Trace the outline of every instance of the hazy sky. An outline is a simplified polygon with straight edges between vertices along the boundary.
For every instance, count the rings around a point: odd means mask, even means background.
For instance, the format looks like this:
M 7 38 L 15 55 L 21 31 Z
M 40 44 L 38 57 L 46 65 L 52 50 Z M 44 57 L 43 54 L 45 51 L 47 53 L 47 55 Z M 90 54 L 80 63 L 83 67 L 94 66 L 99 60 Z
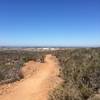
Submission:
M 42 46 L 44 45 L 51 46 L 49 45 L 56 46 L 100 46 L 100 0 L 0 0 L 0 45 L 9 45 L 14 46 L 12 45 L 19 46 Z

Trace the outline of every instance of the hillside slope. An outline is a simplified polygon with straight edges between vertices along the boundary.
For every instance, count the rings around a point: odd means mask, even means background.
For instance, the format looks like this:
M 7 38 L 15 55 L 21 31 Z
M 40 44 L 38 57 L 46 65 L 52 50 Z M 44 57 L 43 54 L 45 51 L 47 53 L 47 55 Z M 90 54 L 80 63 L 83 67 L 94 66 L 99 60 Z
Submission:
M 59 62 L 58 62 L 56 57 L 51 55 L 47 55 L 44 60 L 46 62 L 42 63 L 38 62 L 30 61 L 23 66 L 21 70 L 21 74 L 23 75 L 24 79 L 20 80 L 22 81 L 17 82 L 7 85 L 1 85 L 0 88 L 0 100 L 18 100 L 22 99 L 27 100 L 48 100 L 48 96 L 49 92 L 57 86 L 61 81 L 62 80 L 58 77 L 59 73 Z

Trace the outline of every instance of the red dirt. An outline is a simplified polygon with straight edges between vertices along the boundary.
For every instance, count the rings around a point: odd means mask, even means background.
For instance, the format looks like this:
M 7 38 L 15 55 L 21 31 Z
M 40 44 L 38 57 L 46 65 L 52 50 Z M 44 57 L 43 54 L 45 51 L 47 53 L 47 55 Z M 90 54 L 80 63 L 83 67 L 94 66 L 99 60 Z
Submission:
M 56 57 L 51 55 L 47 55 L 45 58 L 45 63 L 36 62 L 34 61 L 30 61 L 23 66 L 25 67 L 22 67 L 21 72 L 22 73 L 24 77 L 25 78 L 21 80 L 21 81 L 6 85 L 1 85 L 0 88 L 0 100 L 22 100 L 20 99 L 29 100 L 48 100 L 49 92 L 51 91 L 58 85 L 63 81 L 58 77 L 59 73 L 59 63 Z

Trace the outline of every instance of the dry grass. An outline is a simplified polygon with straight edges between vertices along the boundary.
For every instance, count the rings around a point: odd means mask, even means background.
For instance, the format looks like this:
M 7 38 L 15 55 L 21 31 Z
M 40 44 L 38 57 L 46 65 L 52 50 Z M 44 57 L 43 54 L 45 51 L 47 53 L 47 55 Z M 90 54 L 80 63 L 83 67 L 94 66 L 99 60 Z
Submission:
M 17 54 L 17 60 L 19 64 L 19 66 L 25 62 L 31 59 L 34 59 L 39 61 L 44 62 L 43 59 L 46 54 L 51 53 L 57 57 L 59 59 L 61 67 L 61 72 L 60 77 L 61 77 L 65 80 L 63 84 L 56 89 L 55 89 L 53 93 L 50 94 L 50 100 L 89 100 L 87 99 L 92 98 L 91 100 L 94 98 L 94 94 L 98 94 L 98 90 L 100 89 L 100 49 L 98 48 L 93 48 L 89 49 L 85 48 L 87 49 L 74 49 L 60 50 L 56 51 L 42 52 L 34 52 L 30 51 L 26 52 L 21 52 L 20 50 L 19 54 L 17 51 L 12 54 L 13 53 L 9 51 L 8 53 L 1 52 L 0 55 L 1 58 L 2 56 L 3 62 L 1 64 L 0 69 L 1 67 L 0 73 L 1 71 L 1 80 L 5 80 L 8 78 L 4 76 L 9 76 L 9 70 L 10 70 L 13 72 L 12 69 L 12 67 L 5 67 L 4 65 L 6 61 L 6 58 L 9 58 L 11 62 L 14 59 L 13 56 L 15 57 Z M 16 63 L 12 66 L 16 69 L 17 68 L 16 65 L 17 65 Z M 9 77 L 10 79 L 14 76 L 13 75 Z M 8 70 L 4 70 L 7 68 L 10 69 Z M 6 55 L 8 54 L 9 56 Z M 1 59 L 0 61 L 1 62 Z M 18 77 L 18 74 L 17 75 Z

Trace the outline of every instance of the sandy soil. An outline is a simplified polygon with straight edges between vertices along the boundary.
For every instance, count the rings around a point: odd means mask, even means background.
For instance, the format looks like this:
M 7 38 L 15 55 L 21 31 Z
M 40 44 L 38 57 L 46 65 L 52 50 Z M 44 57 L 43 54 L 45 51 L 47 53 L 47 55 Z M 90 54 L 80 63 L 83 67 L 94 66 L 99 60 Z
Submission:
M 21 72 L 25 78 L 20 81 L 16 82 L 12 84 L 9 84 L 0 86 L 0 100 L 23 100 L 21 99 L 26 100 L 48 100 L 48 98 L 49 92 L 53 90 L 56 86 L 62 82 L 62 80 L 58 77 L 59 73 L 59 62 L 58 62 L 56 57 L 51 55 L 47 55 L 44 60 L 45 60 L 45 63 L 36 62 L 32 61 L 30 61 L 23 66 L 25 67 L 22 67 Z

